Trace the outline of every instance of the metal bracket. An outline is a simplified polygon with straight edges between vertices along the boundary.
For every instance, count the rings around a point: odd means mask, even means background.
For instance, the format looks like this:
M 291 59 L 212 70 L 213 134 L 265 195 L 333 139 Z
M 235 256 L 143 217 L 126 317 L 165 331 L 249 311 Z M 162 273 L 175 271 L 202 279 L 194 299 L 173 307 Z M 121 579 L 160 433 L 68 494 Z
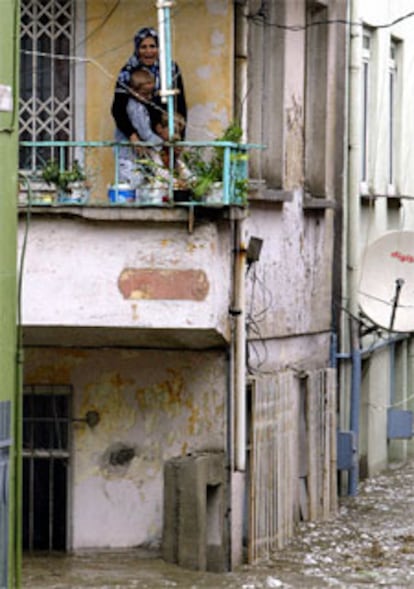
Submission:
M 86 414 L 84 418 L 74 418 L 73 417 L 72 422 L 85 422 L 90 428 L 94 428 L 100 421 L 100 416 L 98 412 L 94 410 L 89 410 Z

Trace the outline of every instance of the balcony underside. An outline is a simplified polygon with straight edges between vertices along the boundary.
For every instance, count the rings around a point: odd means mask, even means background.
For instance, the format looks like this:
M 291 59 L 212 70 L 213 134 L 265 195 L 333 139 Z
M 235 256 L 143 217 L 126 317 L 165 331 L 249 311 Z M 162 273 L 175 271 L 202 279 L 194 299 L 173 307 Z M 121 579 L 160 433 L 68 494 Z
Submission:
M 202 329 L 179 329 L 117 328 L 103 327 L 37 326 L 25 326 L 23 330 L 23 342 L 25 347 L 74 347 L 79 348 L 102 347 L 182 349 L 204 349 L 222 347 L 227 344 L 223 334 L 212 328 Z

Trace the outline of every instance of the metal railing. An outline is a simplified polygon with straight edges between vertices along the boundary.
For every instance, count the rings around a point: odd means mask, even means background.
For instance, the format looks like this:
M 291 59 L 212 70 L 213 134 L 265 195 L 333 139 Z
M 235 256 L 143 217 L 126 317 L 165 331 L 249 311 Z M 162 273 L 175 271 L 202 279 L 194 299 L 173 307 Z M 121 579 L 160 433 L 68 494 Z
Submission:
M 256 146 L 225 141 L 190 141 L 167 143 L 157 147 L 148 143 L 119 143 L 112 141 L 20 141 L 20 178 L 19 204 L 24 206 L 28 204 L 54 206 L 70 205 L 75 206 L 172 206 L 178 204 L 196 206 L 226 206 L 230 205 L 245 206 L 247 202 L 248 164 L 248 150 Z M 25 166 L 25 159 L 36 163 L 29 168 Z

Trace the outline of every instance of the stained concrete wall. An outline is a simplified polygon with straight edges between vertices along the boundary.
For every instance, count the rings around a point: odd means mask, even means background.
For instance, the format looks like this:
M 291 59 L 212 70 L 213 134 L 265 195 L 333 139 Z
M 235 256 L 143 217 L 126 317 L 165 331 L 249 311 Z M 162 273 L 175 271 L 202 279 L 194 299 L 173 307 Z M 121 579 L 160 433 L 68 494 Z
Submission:
M 176 347 L 183 343 L 191 347 L 222 345 L 230 336 L 228 313 L 230 292 L 231 256 L 230 236 L 225 224 L 209 222 L 196 223 L 194 232 L 190 234 L 186 224 L 147 222 L 141 222 L 137 211 L 137 219 L 123 223 L 112 219 L 110 211 L 107 221 L 89 222 L 81 219 L 38 216 L 31 221 L 26 257 L 23 300 L 23 322 L 27 331 L 37 329 L 37 336 L 30 340 L 39 343 L 39 330 L 71 328 L 71 335 L 67 331 L 61 332 L 66 338 L 66 343 L 99 344 L 124 343 Z M 90 331 L 95 330 L 90 337 L 73 331 L 73 327 L 82 327 Z M 43 344 L 52 341 L 54 336 L 48 332 L 42 340 Z M 125 328 L 122 334 L 113 330 Z
M 252 0 L 248 4 L 248 12 L 256 18 L 248 20 L 247 103 L 248 139 L 265 145 L 268 149 L 252 155 L 250 172 L 258 187 L 257 194 L 250 201 L 246 243 L 251 235 L 264 240 L 260 259 L 250 267 L 247 276 L 248 369 L 252 378 L 263 373 L 276 373 L 287 368 L 299 371 L 329 366 L 335 233 L 334 229 L 335 214 L 328 204 L 340 211 L 342 198 L 342 164 L 343 144 L 337 139 L 343 135 L 344 115 L 344 95 L 340 91 L 339 71 L 345 72 L 345 29 L 328 33 L 325 44 L 312 43 L 305 29 L 311 11 L 322 3 L 288 0 L 261 4 Z M 248 475 L 237 473 L 232 477 L 232 563 L 241 561 L 243 518 L 243 497 L 248 496 Z M 345 3 L 329 2 L 328 19 L 344 18 Z M 318 80 L 311 75 L 311 60 L 315 63 L 325 63 L 327 69 L 318 68 Z M 307 207 L 306 198 L 314 196 L 318 206 L 312 210 Z M 310 171 L 309 161 L 311 157 L 318 158 L 317 164 Z M 275 23 L 286 25 L 286 30 L 273 27 Z M 316 96 L 320 97 L 317 109 L 314 105 Z M 340 244 L 341 237 L 339 232 L 336 237 Z
M 252 206 L 248 223 L 248 233 L 264 240 L 260 259 L 249 272 L 247 281 L 252 317 L 257 321 L 261 336 L 265 338 L 278 337 L 288 337 L 329 331 L 331 318 L 331 286 L 333 251 L 333 215 L 331 211 L 314 214 L 303 213 L 302 202 L 302 190 L 295 190 L 293 202 L 282 203 L 277 207 Z
M 101 420 L 93 429 L 81 422 L 73 424 L 72 433 L 70 500 L 69 520 L 72 531 L 71 545 L 75 549 L 91 547 L 120 547 L 142 545 L 158 546 L 161 539 L 163 515 L 163 470 L 165 461 L 172 457 L 181 456 L 199 450 L 224 450 L 226 445 L 226 427 L 225 411 L 227 372 L 224 354 L 220 351 L 202 352 L 145 351 L 112 349 L 98 350 L 34 348 L 25 352 L 25 384 L 70 384 L 73 388 L 73 418 L 83 418 L 88 410 L 97 410 Z M 122 450 L 126 450 L 125 455 L 131 459 L 122 463 Z

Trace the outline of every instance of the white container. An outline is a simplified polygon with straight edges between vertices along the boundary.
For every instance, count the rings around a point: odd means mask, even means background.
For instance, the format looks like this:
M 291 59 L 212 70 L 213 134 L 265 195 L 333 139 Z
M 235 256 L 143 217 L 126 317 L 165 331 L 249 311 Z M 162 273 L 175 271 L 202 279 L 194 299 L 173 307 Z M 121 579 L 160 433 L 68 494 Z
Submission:
M 205 202 L 209 204 L 223 204 L 223 182 L 214 182 L 209 190 L 205 196 Z
M 137 197 L 138 202 L 142 204 L 155 205 L 160 205 L 164 203 L 168 200 L 168 186 L 158 182 L 153 184 L 144 184 L 136 191 Z

